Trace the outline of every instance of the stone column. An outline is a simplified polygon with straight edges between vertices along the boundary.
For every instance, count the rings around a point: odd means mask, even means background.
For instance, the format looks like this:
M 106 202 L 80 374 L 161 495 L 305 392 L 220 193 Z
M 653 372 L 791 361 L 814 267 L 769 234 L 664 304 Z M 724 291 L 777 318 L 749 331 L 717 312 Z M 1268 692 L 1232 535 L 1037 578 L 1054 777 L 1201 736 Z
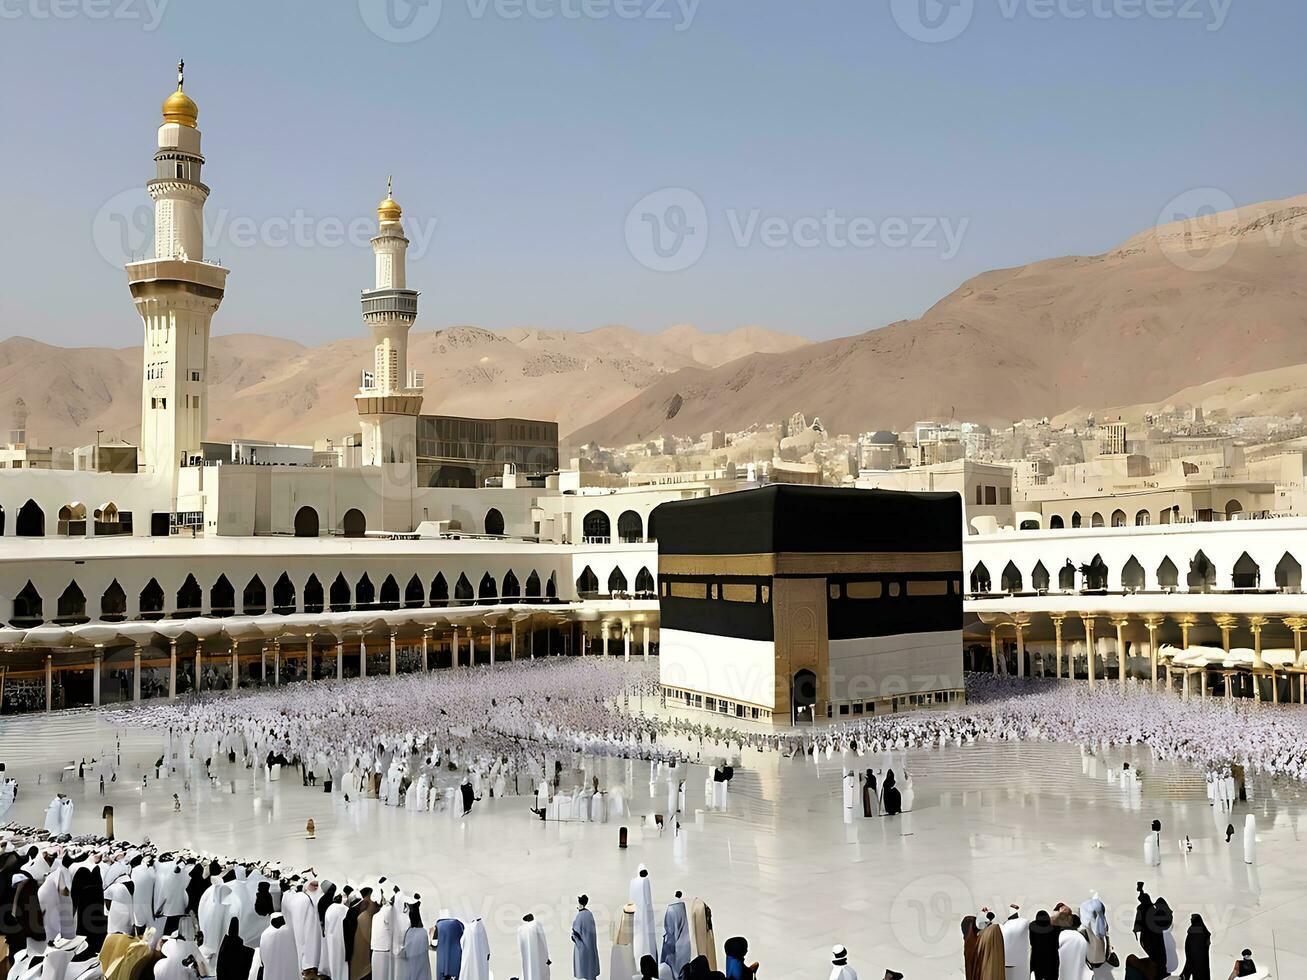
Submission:
M 421 647 L 422 653 L 422 670 L 424 673 L 429 671 L 429 640 L 431 631 L 431 627 L 424 627 L 422 631 L 422 643 Z
M 344 645 L 343 638 L 338 638 L 336 649 L 336 677 L 337 681 L 343 680 L 343 667 Z
M 306 681 L 312 682 L 313 678 L 313 660 L 314 656 L 313 641 L 313 635 L 306 636 Z
M 389 674 L 392 678 L 396 676 L 397 672 L 397 651 L 396 647 L 397 635 L 397 630 L 391 630 L 389 637 Z
M 517 625 L 516 620 L 510 620 L 510 662 L 516 662 L 517 630 Z
M 97 707 L 101 706 L 101 679 L 103 655 L 102 649 L 97 646 L 94 653 L 93 670 L 93 705 Z
M 233 692 L 239 689 L 240 674 L 239 653 L 239 645 L 237 641 L 233 639 L 230 643 L 230 651 L 231 673 L 230 687 Z
M 1261 673 L 1266 667 L 1262 652 L 1262 630 L 1267 621 L 1267 617 L 1259 616 L 1249 616 L 1249 624 L 1254 640 L 1254 659 L 1252 677 L 1256 702 L 1262 700 L 1260 683 Z M 1275 686 L 1274 675 L 1272 671 L 1273 689 Z M 1278 702 L 1278 693 L 1274 698 Z
M 141 664 L 143 651 L 139 642 L 135 647 L 133 654 L 133 703 L 139 703 L 141 699 L 141 676 L 142 666 Z
M 629 628 L 623 627 L 624 649 L 624 661 L 629 663 L 631 656 L 631 632 Z
M 195 692 L 198 694 L 202 693 L 203 642 L 205 642 L 201 639 L 197 639 L 194 657 Z
M 609 656 L 610 652 L 611 629 L 608 623 L 603 623 L 603 655 L 605 658 Z
M 1082 616 L 1085 631 L 1088 666 L 1087 667 L 1088 683 L 1091 688 L 1096 687 L 1096 656 L 1094 631 L 1095 623 L 1095 616 Z
M 489 662 L 493 664 L 497 658 L 497 631 L 495 626 L 491 625 L 490 629 L 489 644 Z
M 643 625 L 642 640 L 643 641 L 642 654 L 644 659 L 648 660 L 650 653 L 650 629 L 648 625 Z
M 1129 622 L 1128 618 L 1122 617 L 1111 620 L 1115 629 L 1116 635 L 1118 670 L 1118 682 L 1119 690 L 1124 690 L 1126 684 L 1127 662 L 1125 643 L 1123 635 L 1123 631 Z
M 45 663 L 45 709 L 48 714 L 53 710 L 53 671 L 52 654 L 47 652 Z
M 1183 700 L 1187 701 L 1190 700 L 1190 675 L 1191 671 L 1187 666 L 1183 672 L 1182 686 Z
M 364 634 L 360 634 L 359 648 L 360 664 L 360 678 L 366 678 L 367 674 L 367 667 L 366 662 L 367 658 L 366 637 Z
M 177 639 L 173 637 L 170 641 L 169 691 L 169 700 L 176 699 L 177 675 Z
M 1237 622 L 1234 616 L 1215 616 L 1214 619 L 1221 631 L 1222 635 L 1222 644 L 1224 652 L 1228 655 L 1230 651 L 1230 634 Z
M 279 638 L 274 641 L 274 686 L 280 686 L 281 642 Z
M 1164 621 L 1162 617 L 1149 615 L 1144 621 L 1149 634 L 1151 681 L 1151 689 L 1156 692 L 1158 684 L 1158 630 Z
M 1055 664 L 1056 678 L 1060 680 L 1062 676 L 1063 664 L 1063 625 L 1065 617 L 1062 615 L 1055 615 L 1051 617 L 1055 630 Z
M 1024 639 L 1024 630 L 1030 625 L 1028 620 L 1017 619 L 1014 624 L 1016 633 L 1017 665 L 1017 677 L 1023 678 L 1027 675 Z
M 469 654 L 469 666 L 475 666 L 475 637 L 472 626 L 467 626 L 467 635 Z
M 267 659 L 268 643 L 265 641 L 261 643 L 260 652 L 261 656 L 260 667 L 260 680 L 261 684 L 266 684 L 267 678 Z
M 990 632 L 991 650 L 992 672 L 995 677 L 999 674 L 999 657 L 998 650 L 997 629 L 991 626 Z
M 453 630 L 451 640 L 451 665 L 457 668 L 459 659 L 459 632 L 457 626 Z

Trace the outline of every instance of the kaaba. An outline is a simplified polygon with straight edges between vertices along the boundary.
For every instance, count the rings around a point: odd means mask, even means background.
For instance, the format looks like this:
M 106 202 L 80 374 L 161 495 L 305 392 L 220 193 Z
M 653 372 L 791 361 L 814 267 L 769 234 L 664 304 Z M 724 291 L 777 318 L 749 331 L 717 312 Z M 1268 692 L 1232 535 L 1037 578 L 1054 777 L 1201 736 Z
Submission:
M 956 494 L 778 485 L 662 504 L 651 514 L 651 529 L 659 548 L 660 676 L 664 694 L 674 702 L 740 718 L 802 724 L 823 718 L 842 719 L 952 703 L 962 696 L 962 499 Z

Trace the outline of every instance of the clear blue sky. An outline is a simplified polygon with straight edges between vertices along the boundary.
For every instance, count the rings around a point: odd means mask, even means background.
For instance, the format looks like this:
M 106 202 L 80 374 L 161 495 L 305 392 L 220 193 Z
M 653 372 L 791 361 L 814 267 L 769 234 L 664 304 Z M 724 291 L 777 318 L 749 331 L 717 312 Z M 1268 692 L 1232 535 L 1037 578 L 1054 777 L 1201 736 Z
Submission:
M 1307 61 L 1302 56 L 1307 4 L 1204 0 L 980 0 L 965 31 L 946 43 L 923 43 L 898 25 L 921 2 L 930 16 L 939 0 L 704 0 L 689 19 L 674 0 L 532 0 L 536 13 L 517 0 L 444 0 L 436 26 L 420 40 L 394 44 L 369 28 L 424 30 L 433 8 L 409 8 L 405 0 L 220 0 L 0 0 L 0 81 L 4 141 L 0 153 L 0 335 L 26 334 L 58 344 L 137 344 L 140 329 L 121 270 L 102 257 L 106 215 L 144 197 L 161 100 L 170 92 L 179 55 L 201 112 L 215 256 L 233 270 L 214 332 L 257 331 L 313 343 L 361 333 L 357 294 L 372 278 L 367 246 L 332 245 L 333 223 L 372 217 L 390 171 L 409 224 L 435 233 L 410 268 L 410 283 L 423 291 L 422 328 L 459 324 L 585 329 L 618 322 L 649 332 L 683 321 L 716 331 L 754 323 L 819 339 L 853 333 L 919 314 L 973 273 L 1046 257 L 1103 251 L 1154 222 L 1169 200 L 1192 187 L 1215 186 L 1241 204 L 1307 192 Z M 678 272 L 647 269 L 627 240 L 628 212 L 644 196 L 665 187 L 687 188 L 703 203 L 708 233 L 701 258 Z M 966 231 L 955 257 L 937 248 L 839 247 L 814 223 L 829 211 L 841 220 L 945 218 Z M 308 223 L 308 245 L 232 231 L 299 217 Z M 777 248 L 740 235 L 751 215 L 781 219 Z

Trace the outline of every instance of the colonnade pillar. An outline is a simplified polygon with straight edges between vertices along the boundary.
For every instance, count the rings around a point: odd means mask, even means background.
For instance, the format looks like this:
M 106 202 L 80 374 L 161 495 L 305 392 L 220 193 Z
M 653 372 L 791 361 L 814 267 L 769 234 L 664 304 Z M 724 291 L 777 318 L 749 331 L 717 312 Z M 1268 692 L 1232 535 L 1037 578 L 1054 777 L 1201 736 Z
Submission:
M 359 675 L 361 679 L 367 676 L 367 662 L 366 635 L 361 633 L 359 643 L 360 673 Z
M 1062 676 L 1063 664 L 1063 625 L 1065 617 L 1061 615 L 1055 615 L 1051 617 L 1055 630 L 1055 677 L 1060 680 Z
M 1087 669 L 1088 683 L 1091 688 L 1096 687 L 1096 658 L 1094 628 L 1095 624 L 1095 616 L 1082 616 L 1085 632 L 1088 665 Z
M 98 647 L 94 651 L 93 672 L 93 705 L 97 707 L 101 706 L 101 677 L 103 656 L 102 649 Z
M 280 686 L 281 643 L 279 638 L 274 641 L 274 686 Z
M 202 692 L 202 676 L 203 639 L 197 640 L 194 656 L 194 674 L 195 692 L 198 694 Z
M 393 678 L 397 673 L 397 647 L 396 649 L 397 634 L 397 630 L 391 630 L 389 636 L 389 676 Z
M 45 709 L 47 713 L 53 711 L 53 672 L 52 653 L 47 653 L 45 661 Z
M 1123 617 L 1112 620 L 1112 624 L 1115 628 L 1116 636 L 1118 671 L 1118 684 L 1119 690 L 1124 691 L 1126 683 L 1127 663 L 1126 651 L 1123 631 L 1129 622 L 1128 618 Z
M 624 661 L 629 663 L 631 656 L 631 630 L 627 627 L 623 626 L 624 652 Z
M 999 661 L 998 650 L 997 629 L 991 626 L 990 633 L 991 654 L 992 668 L 992 672 L 996 677 L 999 673 Z
M 452 648 L 452 655 L 451 666 L 456 668 L 459 664 L 459 631 L 457 627 L 454 627 L 451 640 Z
M 142 648 L 139 643 L 134 647 L 133 658 L 133 672 L 132 693 L 133 703 L 139 703 L 141 699 L 141 692 Z
M 1024 635 L 1024 630 L 1030 625 L 1028 619 L 1016 619 L 1014 623 L 1016 634 L 1017 662 L 1017 676 L 1023 679 L 1026 675 Z
M 314 655 L 313 644 L 313 634 L 306 636 L 306 681 L 312 682 L 313 678 L 313 659 Z
M 515 662 L 517 658 L 516 648 L 517 646 L 517 625 L 516 620 L 510 620 L 510 662 Z
M 497 653 L 497 631 L 495 626 L 491 624 L 489 644 L 490 649 L 489 654 L 489 661 L 492 665 L 496 661 Z
M 1145 624 L 1149 635 L 1151 682 L 1152 691 L 1156 692 L 1159 678 L 1158 673 L 1158 629 L 1164 621 L 1161 617 L 1150 616 L 1145 619 Z
M 267 678 L 267 659 L 268 645 L 265 640 L 260 647 L 260 680 L 261 684 L 266 684 Z
M 643 625 L 642 641 L 643 639 L 642 655 L 645 660 L 648 660 L 650 653 L 650 629 L 648 625 Z
M 230 645 L 230 654 L 231 672 L 230 687 L 233 692 L 239 689 L 240 670 L 239 659 L 239 645 L 237 641 L 233 639 Z
M 336 677 L 337 681 L 343 680 L 343 668 L 344 646 L 343 638 L 338 638 L 336 649 Z
M 170 657 L 168 697 L 171 701 L 176 698 L 177 688 L 177 641 L 175 637 L 170 640 Z
M 610 653 L 609 646 L 611 635 L 611 630 L 608 624 L 604 622 L 603 627 L 603 654 L 606 658 Z
M 424 627 L 422 631 L 421 652 L 422 662 L 422 670 L 424 673 L 429 671 L 429 640 L 431 631 L 431 627 Z

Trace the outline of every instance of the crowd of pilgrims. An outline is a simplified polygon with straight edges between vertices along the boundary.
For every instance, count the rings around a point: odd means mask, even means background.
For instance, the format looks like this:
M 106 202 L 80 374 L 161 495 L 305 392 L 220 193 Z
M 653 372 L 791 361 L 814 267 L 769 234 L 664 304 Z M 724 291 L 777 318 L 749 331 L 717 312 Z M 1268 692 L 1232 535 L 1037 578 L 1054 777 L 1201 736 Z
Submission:
M 1110 932 L 1107 908 L 1096 893 L 1077 908 L 1058 902 L 1051 911 L 1040 909 L 1031 920 L 1015 905 L 1009 907 L 1003 919 L 987 908 L 962 920 L 964 980 L 1110 980 L 1121 975 L 1126 980 L 1162 980 L 1171 976 L 1186 980 L 1212 980 L 1212 936 L 1200 914 L 1193 914 L 1180 939 L 1176 939 L 1177 917 L 1163 896 L 1152 900 L 1141 881 L 1137 886 L 1132 934 L 1141 952 L 1120 956 Z M 1245 949 L 1233 960 L 1229 975 L 1219 972 L 1217 978 L 1268 977 L 1258 970 L 1251 950 Z
M 10 980 L 482 980 L 493 980 L 487 931 L 482 918 L 459 919 L 444 909 L 434 916 L 424 909 L 420 893 L 404 891 L 396 879 L 339 885 L 309 869 L 290 874 L 278 864 L 238 861 L 186 850 L 168 851 L 146 842 L 138 846 L 106 838 L 57 836 L 30 827 L 0 831 L 0 975 Z M 701 898 L 688 903 L 680 893 L 656 916 L 649 873 L 642 864 L 628 886 L 628 900 L 615 921 L 607 965 L 601 968 L 597 925 L 586 894 L 579 896 L 571 928 L 571 970 L 554 970 L 584 980 L 699 980 L 752 980 L 756 970 L 744 937 L 730 937 L 718 948 L 710 909 Z M 514 965 L 499 975 L 530 980 L 550 980 L 553 956 L 544 926 L 528 912 L 517 927 L 517 957 L 500 955 Z M 839 961 L 831 975 L 857 980 Z M 901 975 L 887 970 L 887 980 L 902 980 Z

